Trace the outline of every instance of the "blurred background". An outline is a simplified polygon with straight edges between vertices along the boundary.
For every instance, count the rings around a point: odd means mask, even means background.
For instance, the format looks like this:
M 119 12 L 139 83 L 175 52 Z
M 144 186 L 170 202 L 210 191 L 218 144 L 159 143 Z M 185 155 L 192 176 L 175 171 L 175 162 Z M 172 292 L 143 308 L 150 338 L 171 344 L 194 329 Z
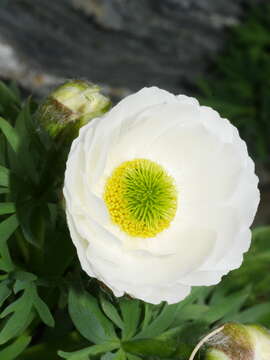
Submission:
M 241 135 L 248 143 L 249 150 L 255 162 L 261 182 L 262 200 L 256 224 L 265 224 L 270 222 L 270 144 L 270 6 L 269 1 L 251 0 L 50 0 L 0 0 L 0 79 L 6 82 L 16 81 L 26 95 L 33 93 L 36 99 L 46 95 L 51 88 L 67 79 L 74 78 L 87 79 L 101 85 L 106 93 L 116 101 L 141 87 L 155 85 L 176 93 L 184 93 L 198 97 L 202 103 L 212 106 L 236 125 Z

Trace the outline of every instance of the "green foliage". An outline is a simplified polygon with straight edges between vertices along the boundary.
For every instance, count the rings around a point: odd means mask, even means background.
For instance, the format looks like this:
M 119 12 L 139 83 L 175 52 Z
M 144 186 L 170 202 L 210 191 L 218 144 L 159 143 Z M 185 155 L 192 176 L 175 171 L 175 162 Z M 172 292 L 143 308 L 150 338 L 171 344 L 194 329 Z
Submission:
M 30 101 L 22 103 L 17 93 L 4 85 L 0 84 L 0 244 L 0 360 L 58 360 L 62 358 L 72 360 L 87 360 L 91 358 L 106 360 L 172 359 L 187 360 L 198 340 L 214 327 L 227 321 L 258 322 L 270 327 L 269 280 L 269 253 L 270 227 L 254 229 L 252 250 L 245 256 L 244 265 L 227 276 L 217 287 L 195 287 L 189 296 L 180 303 L 171 305 L 164 303 L 153 305 L 125 296 L 119 299 L 115 298 L 94 279 L 90 281 L 81 270 L 67 228 L 63 211 L 61 207 L 62 197 L 61 193 L 65 159 L 68 149 L 61 143 L 52 142 L 37 125 L 34 115 L 36 105 Z
M 96 298 L 84 290 L 80 288 L 78 292 L 72 287 L 69 292 L 69 298 L 68 302 L 69 312 L 72 320 L 75 326 L 80 333 L 87 339 L 92 342 L 96 344 L 100 344 L 108 342 L 118 340 L 114 331 L 114 327 L 111 321 L 109 321 L 103 313 L 100 307 Z
M 5 349 L 0 350 L 0 358 L 6 360 L 11 360 L 16 359 L 18 355 L 24 351 L 29 344 L 31 340 L 31 337 L 26 335 L 21 335 L 23 336 L 18 337 L 14 342 L 4 348 Z
M 119 303 L 123 320 L 122 336 L 123 340 L 127 340 L 131 338 L 136 332 L 137 327 L 139 323 L 141 310 L 141 305 L 139 301 L 135 299 L 131 302 L 130 299 L 121 299 Z
M 54 321 L 49 309 L 45 302 L 38 295 L 36 286 L 33 281 L 21 280 L 16 280 L 14 287 L 14 292 L 15 294 L 23 289 L 23 294 L 16 300 L 6 307 L 4 311 L 0 314 L 0 318 L 5 318 L 10 315 L 7 320 L 4 326 L 0 332 L 0 345 L 5 343 L 22 332 L 27 326 L 32 317 L 32 313 L 35 309 L 40 318 L 46 325 L 50 326 L 54 326 Z
M 200 81 L 199 86 L 202 92 L 202 96 L 201 101 L 206 105 L 210 106 L 219 111 L 222 116 L 231 120 L 238 128 L 243 138 L 248 142 L 248 146 L 253 155 L 260 160 L 269 163 L 270 148 L 269 144 L 270 132 L 270 101 L 269 103 L 270 92 L 270 4 L 265 4 L 267 5 L 254 7 L 249 13 L 243 24 L 235 26 L 232 30 L 229 36 L 226 48 L 214 65 L 214 69 L 207 78 Z
M 22 103 L 18 90 L 13 84 L 10 88 L 0 82 L 0 97 L 1 101 L 0 114 L 0 257 L 0 352 L 1 360 L 16 359 L 28 347 L 38 328 L 39 339 L 45 338 L 46 328 L 55 326 L 53 311 L 58 308 L 58 303 L 65 292 L 65 282 L 61 277 L 74 260 L 74 250 L 69 237 L 63 212 L 59 203 L 59 188 L 63 180 L 63 158 L 68 150 L 59 152 L 60 144 L 55 144 L 38 128 L 33 115 L 37 105 L 30 101 Z M 55 167 L 51 166 L 53 157 L 55 166 L 59 166 L 59 171 L 55 171 Z M 53 253 L 57 260 L 50 261 Z M 60 256 L 63 261 L 59 262 Z

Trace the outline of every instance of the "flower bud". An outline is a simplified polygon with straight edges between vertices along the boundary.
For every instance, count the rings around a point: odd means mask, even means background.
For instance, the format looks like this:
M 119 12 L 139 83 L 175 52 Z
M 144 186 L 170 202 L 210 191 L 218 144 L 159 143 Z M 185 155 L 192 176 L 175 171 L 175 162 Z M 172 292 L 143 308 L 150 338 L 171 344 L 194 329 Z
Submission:
M 270 360 L 270 331 L 259 325 L 243 325 L 235 323 L 229 323 L 224 325 L 223 329 L 208 340 L 208 347 L 205 358 L 207 360 Z
M 78 80 L 74 80 L 65 83 L 54 90 L 39 107 L 36 115 L 39 122 L 44 129 L 53 137 L 58 136 L 63 130 L 74 138 L 76 137 L 80 128 L 95 117 L 99 116 L 108 111 L 111 105 L 111 101 L 106 97 L 100 93 L 100 87 L 86 81 Z

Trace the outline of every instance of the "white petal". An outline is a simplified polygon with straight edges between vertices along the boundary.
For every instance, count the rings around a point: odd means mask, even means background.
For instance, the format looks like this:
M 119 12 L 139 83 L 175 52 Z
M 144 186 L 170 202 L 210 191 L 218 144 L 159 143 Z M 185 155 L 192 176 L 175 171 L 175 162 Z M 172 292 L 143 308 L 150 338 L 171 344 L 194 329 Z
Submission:
M 152 288 L 150 292 L 146 294 L 145 293 L 144 291 L 139 291 L 142 289 L 137 289 L 140 290 L 133 294 L 134 297 L 140 298 L 144 301 L 154 304 L 158 304 L 163 301 L 165 301 L 169 304 L 173 304 L 178 302 L 182 300 L 188 296 L 190 294 L 191 288 L 190 286 L 186 286 L 181 284 L 174 284 L 174 285 L 167 287 L 156 287 Z
M 198 272 L 193 272 L 189 274 L 182 278 L 181 279 L 181 284 L 185 284 L 193 286 L 205 286 L 214 285 L 220 282 L 221 278 L 227 272 L 221 271 L 196 271 Z
M 121 127 L 121 131 L 116 138 L 109 154 L 106 168 L 104 171 L 104 179 L 112 173 L 113 169 L 123 162 L 131 159 L 140 158 L 156 159 L 160 154 L 160 147 L 158 147 L 158 151 L 153 151 L 155 139 L 164 139 L 164 134 L 169 128 L 173 133 L 175 125 L 191 127 L 198 112 L 198 108 L 187 104 L 176 103 L 175 103 L 157 105 L 147 108 L 135 117 L 127 119 L 125 128 Z M 170 158 L 169 153 L 166 159 Z
M 238 133 L 237 129 L 226 119 L 222 119 L 218 113 L 214 110 L 209 107 L 204 106 L 200 106 L 200 119 L 202 123 L 208 131 L 219 138 L 224 142 L 227 143 L 231 143 L 233 138 L 235 135 L 235 133 L 239 134 Z
M 87 251 L 87 256 L 89 261 L 98 273 L 102 273 L 106 283 L 109 282 L 116 288 L 118 283 L 125 282 L 134 288 L 134 292 L 138 286 L 144 284 L 157 286 L 173 284 L 186 273 L 190 272 L 193 268 L 198 268 L 204 263 L 213 247 L 215 239 L 215 234 L 205 229 L 201 228 L 196 229 L 188 228 L 174 235 L 175 239 L 165 238 L 166 244 L 162 244 L 175 252 L 169 255 L 156 255 L 151 252 L 151 241 L 148 242 L 148 250 L 129 250 L 119 245 L 111 234 L 98 226 L 98 224 L 92 223 L 90 228 L 88 223 L 89 230 L 91 230 L 92 240 L 89 239 L 90 246 Z M 157 239 L 152 239 L 152 246 L 155 246 L 154 242 Z M 181 262 L 178 261 L 181 256 Z
M 192 97 L 187 96 L 182 94 L 178 95 L 176 97 L 179 102 L 193 105 L 198 106 L 199 106 L 199 104 L 198 100 Z
M 111 162 L 111 155 L 108 161 L 108 155 L 110 155 L 112 150 L 116 148 L 120 140 L 129 132 L 136 122 L 136 115 L 143 111 L 156 105 L 162 104 L 173 103 L 177 101 L 175 96 L 165 91 L 155 87 L 145 88 L 136 93 L 125 98 L 108 113 L 102 117 L 91 121 L 86 127 L 93 128 L 93 135 L 90 140 L 86 139 L 84 148 L 88 160 L 86 165 L 87 167 L 87 174 L 91 175 L 89 179 L 89 186 L 96 192 L 100 193 L 99 180 L 105 168 L 106 163 Z M 133 143 L 129 141 L 128 146 L 125 150 L 129 149 Z M 121 156 L 124 152 L 122 146 L 120 154 L 120 162 L 121 160 Z M 93 172 L 93 167 L 96 170 Z
M 66 210 L 67 221 L 71 237 L 75 246 L 77 250 L 78 256 L 83 270 L 90 276 L 95 277 L 95 273 L 92 268 L 86 257 L 86 254 L 88 246 L 88 242 L 79 235 L 74 224 L 73 219 L 68 210 Z

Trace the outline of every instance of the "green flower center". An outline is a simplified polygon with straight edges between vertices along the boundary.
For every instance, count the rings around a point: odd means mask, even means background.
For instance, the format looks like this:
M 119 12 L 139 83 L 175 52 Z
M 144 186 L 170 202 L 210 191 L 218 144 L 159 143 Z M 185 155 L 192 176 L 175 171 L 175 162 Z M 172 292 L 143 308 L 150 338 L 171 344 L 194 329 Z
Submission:
M 160 165 L 152 161 L 145 159 L 135 159 L 123 163 L 115 169 L 105 184 L 104 199 L 108 209 L 112 222 L 116 224 L 125 232 L 130 236 L 146 238 L 153 237 L 165 229 L 168 228 L 175 215 L 177 208 L 177 193 L 173 179 Z

